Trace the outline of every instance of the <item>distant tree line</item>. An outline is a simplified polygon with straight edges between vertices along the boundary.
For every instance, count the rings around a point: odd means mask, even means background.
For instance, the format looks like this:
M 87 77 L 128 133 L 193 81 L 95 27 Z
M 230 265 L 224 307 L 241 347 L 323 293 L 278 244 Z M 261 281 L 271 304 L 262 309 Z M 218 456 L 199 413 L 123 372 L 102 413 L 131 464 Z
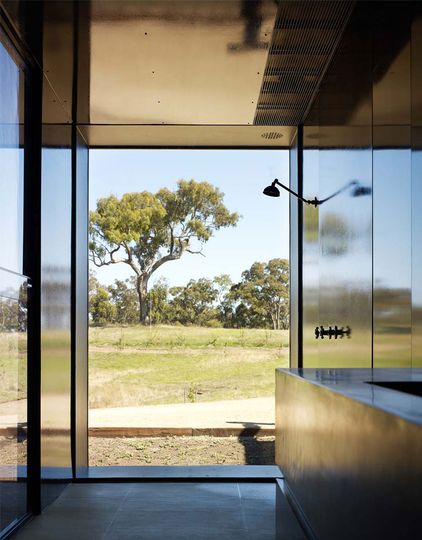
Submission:
M 159 280 L 149 289 L 146 299 L 145 317 L 148 324 L 195 325 L 214 327 L 239 328 L 260 328 L 287 329 L 289 325 L 289 268 L 287 259 L 274 258 L 267 262 L 256 262 L 242 273 L 241 280 L 237 283 L 233 283 L 230 277 L 224 274 L 211 279 L 206 278 L 192 279 L 184 286 L 170 287 L 164 279 Z M 115 280 L 111 286 L 101 285 L 92 272 L 89 283 L 90 316 L 91 324 L 100 326 L 109 324 L 128 325 L 139 323 L 140 319 L 139 308 L 139 297 L 136 285 L 136 276 L 123 280 Z

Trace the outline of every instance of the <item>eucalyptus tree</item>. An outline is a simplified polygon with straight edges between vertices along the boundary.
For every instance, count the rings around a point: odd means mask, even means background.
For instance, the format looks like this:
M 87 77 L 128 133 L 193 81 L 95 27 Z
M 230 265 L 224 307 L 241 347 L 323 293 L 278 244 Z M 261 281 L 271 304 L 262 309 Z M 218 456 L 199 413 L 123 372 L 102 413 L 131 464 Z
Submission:
M 164 188 L 154 194 L 146 191 L 133 193 L 126 193 L 120 198 L 114 195 L 99 199 L 95 211 L 90 212 L 90 259 L 95 266 L 99 267 L 117 264 L 126 264 L 135 275 L 135 285 L 138 297 L 140 323 L 146 323 L 148 315 L 148 283 L 151 277 L 163 264 L 180 259 L 186 253 L 203 255 L 204 245 L 219 229 L 236 226 L 240 216 L 235 212 L 230 212 L 223 203 L 224 195 L 218 188 L 207 182 L 203 182 L 180 180 L 175 191 Z

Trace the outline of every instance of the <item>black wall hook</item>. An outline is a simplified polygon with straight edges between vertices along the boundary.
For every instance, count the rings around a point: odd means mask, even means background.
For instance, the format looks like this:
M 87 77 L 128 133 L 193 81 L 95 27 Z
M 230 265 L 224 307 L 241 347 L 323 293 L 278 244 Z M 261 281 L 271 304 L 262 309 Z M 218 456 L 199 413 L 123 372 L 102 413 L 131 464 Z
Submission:
M 337 340 L 339 336 L 341 340 L 345 336 L 350 339 L 351 335 L 351 329 L 349 326 L 343 327 L 343 326 L 339 328 L 336 324 L 335 327 L 329 326 L 327 330 L 324 326 L 320 326 L 315 328 L 315 338 L 317 339 L 319 338 L 324 339 L 325 336 L 328 336 L 331 340 L 333 336 Z

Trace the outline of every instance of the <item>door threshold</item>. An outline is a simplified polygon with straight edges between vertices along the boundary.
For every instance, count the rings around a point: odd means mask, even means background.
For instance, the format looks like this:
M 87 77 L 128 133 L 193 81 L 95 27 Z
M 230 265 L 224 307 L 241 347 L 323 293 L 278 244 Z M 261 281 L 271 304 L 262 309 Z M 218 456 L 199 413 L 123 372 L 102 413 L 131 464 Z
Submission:
M 77 470 L 77 477 L 73 482 L 142 481 L 246 481 L 273 482 L 277 479 L 282 479 L 283 475 L 279 467 L 275 465 L 217 465 L 213 466 L 96 466 Z

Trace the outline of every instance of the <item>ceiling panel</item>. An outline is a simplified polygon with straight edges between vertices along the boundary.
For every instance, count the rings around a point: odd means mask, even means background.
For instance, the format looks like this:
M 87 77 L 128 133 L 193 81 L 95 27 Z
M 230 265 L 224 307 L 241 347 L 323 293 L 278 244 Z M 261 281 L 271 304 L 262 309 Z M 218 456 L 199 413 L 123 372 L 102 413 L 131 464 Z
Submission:
M 284 1 L 280 3 L 276 21 L 254 122 L 258 125 L 297 125 L 302 122 L 332 57 L 354 5 L 352 1 Z
M 278 5 L 273 0 L 251 1 L 188 1 L 92 2 L 91 14 L 90 57 L 90 122 L 94 124 L 226 124 L 249 125 L 253 122 Z
M 127 147 L 149 147 L 153 146 L 166 147 L 200 147 L 204 146 L 221 147 L 289 147 L 297 128 L 288 126 L 273 128 L 269 128 L 254 126 L 172 126 L 165 125 L 155 126 L 129 125 L 80 125 L 79 127 L 90 147 L 106 147 L 110 146 Z

